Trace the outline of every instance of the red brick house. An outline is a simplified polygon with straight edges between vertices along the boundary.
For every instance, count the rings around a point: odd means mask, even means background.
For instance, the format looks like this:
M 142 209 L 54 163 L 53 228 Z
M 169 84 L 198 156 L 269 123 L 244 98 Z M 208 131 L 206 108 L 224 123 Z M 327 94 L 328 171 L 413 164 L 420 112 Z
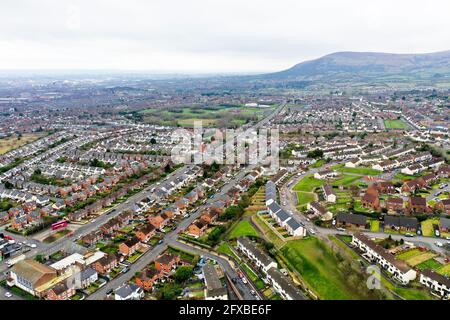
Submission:
M 140 229 L 136 232 L 136 236 L 140 241 L 145 242 L 149 241 L 155 234 L 156 230 L 156 229 L 153 225 L 149 224 Z
M 168 221 L 167 216 L 159 215 L 155 215 L 157 216 L 152 216 L 148 218 L 150 224 L 151 224 L 157 229 L 165 228 L 164 227 Z M 166 216 L 166 220 L 165 218 Z
M 450 199 L 442 199 L 442 200 L 437 202 L 435 206 L 435 208 L 441 210 L 447 214 L 450 214 Z
M 426 187 L 426 182 L 421 178 L 417 178 L 409 181 L 406 181 L 401 188 L 402 192 L 414 192 L 415 190 L 419 190 L 425 187 Z
M 400 213 L 404 211 L 404 206 L 403 199 L 401 198 L 392 198 L 392 197 L 385 200 L 385 206 L 389 213 L 390 212 Z
M 148 291 L 152 290 L 154 283 L 163 277 L 163 276 L 161 272 L 153 268 L 145 268 L 140 274 L 136 276 L 135 280 L 136 284 L 144 290 Z
M 129 256 L 133 254 L 138 250 L 140 246 L 140 242 L 139 238 L 135 237 L 132 238 L 124 242 L 119 245 L 119 250 L 121 254 L 125 256 Z
M 384 182 L 378 182 L 371 185 L 374 189 L 378 191 L 378 193 L 387 194 L 391 194 L 396 192 L 395 187 L 392 182 L 386 181 L 382 181 Z
M 379 197 L 375 195 L 372 193 L 366 193 L 361 199 L 361 204 L 363 207 L 370 208 L 374 210 L 378 210 L 380 207 L 380 202 Z
M 113 268 L 117 267 L 119 261 L 118 260 L 115 254 L 109 254 L 96 261 L 92 266 L 98 273 L 102 274 L 106 274 L 110 272 Z
M 410 212 L 417 213 L 424 213 L 428 211 L 427 209 L 427 205 L 426 198 L 418 197 L 410 197 L 408 205 L 408 210 L 409 208 Z
M 75 288 L 73 287 L 69 288 L 65 283 L 60 283 L 55 286 L 48 291 L 47 295 L 47 299 L 50 300 L 67 300 L 71 297 L 75 295 Z
M 156 269 L 166 275 L 167 275 L 172 271 L 173 267 L 177 265 L 180 261 L 180 256 L 175 254 L 170 253 L 166 253 L 161 256 L 155 260 L 155 265 Z
M 208 224 L 200 219 L 195 221 L 190 225 L 189 224 L 188 231 L 187 229 L 189 235 L 197 238 L 204 234 L 208 226 Z
M 203 221 L 208 224 L 212 223 L 216 221 L 218 217 L 218 214 L 216 212 L 208 211 L 210 212 L 206 212 L 199 218 Z

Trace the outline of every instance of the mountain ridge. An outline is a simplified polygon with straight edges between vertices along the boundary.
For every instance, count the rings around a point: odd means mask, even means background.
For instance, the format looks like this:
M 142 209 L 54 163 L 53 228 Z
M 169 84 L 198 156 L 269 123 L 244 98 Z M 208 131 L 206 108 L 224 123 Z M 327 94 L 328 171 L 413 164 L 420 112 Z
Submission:
M 405 54 L 378 52 L 366 52 L 344 51 L 331 53 L 316 59 L 305 61 L 297 64 L 288 69 L 273 73 L 265 74 L 264 78 L 272 79 L 301 80 L 342 80 L 351 79 L 356 80 L 381 79 L 387 77 L 419 77 L 421 78 L 450 77 L 450 50 L 431 53 Z

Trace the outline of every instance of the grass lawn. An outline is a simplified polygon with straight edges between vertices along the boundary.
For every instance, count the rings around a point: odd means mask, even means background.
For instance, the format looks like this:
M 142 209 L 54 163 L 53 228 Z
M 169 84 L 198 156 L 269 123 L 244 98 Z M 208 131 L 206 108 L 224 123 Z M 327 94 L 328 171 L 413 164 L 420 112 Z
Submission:
M 284 240 L 279 237 L 262 219 L 263 218 L 258 215 L 258 214 L 253 216 L 253 220 L 259 227 L 264 233 L 264 236 L 278 248 L 279 248 L 285 244 Z
M 138 251 L 136 252 L 131 256 L 127 259 L 128 262 L 133 263 L 142 255 L 142 253 Z
M 419 269 L 422 270 L 428 269 L 433 270 L 437 270 L 441 268 L 442 266 L 439 262 L 434 259 L 430 259 L 428 260 L 423 262 L 415 266 Z
M 62 229 L 64 230 L 60 230 L 50 235 L 43 240 L 44 243 L 51 243 L 62 237 L 63 237 L 69 233 L 70 233 L 70 230 L 66 229 Z
M 318 295 L 322 299 L 330 300 L 360 299 L 359 295 L 349 286 L 346 280 L 346 275 L 340 273 L 337 268 L 338 262 L 330 250 L 323 242 L 316 238 L 311 237 L 307 239 L 290 241 L 282 248 L 282 253 L 290 263 L 299 273 L 308 284 Z
M 378 220 L 370 220 L 370 230 L 373 232 L 379 232 L 380 226 L 380 221 Z
M 359 258 L 358 254 L 350 248 L 343 242 L 334 236 L 333 235 L 329 235 L 328 238 L 335 243 L 344 250 L 351 255 L 353 259 L 358 260 Z M 351 243 L 351 240 L 350 241 Z
M 231 249 L 229 243 L 224 241 L 224 242 L 221 243 L 219 247 L 217 247 L 217 251 L 222 254 L 228 255 L 235 258 L 238 261 L 242 260 L 237 256 L 234 253 Z
M 385 276 L 380 277 L 382 285 L 391 291 L 395 293 L 403 298 L 407 300 L 429 300 L 433 299 L 431 295 L 425 289 L 421 287 L 416 289 L 416 288 L 397 287 L 392 283 L 385 278 Z
M 241 236 L 249 236 L 258 237 L 258 233 L 250 222 L 246 220 L 243 220 L 238 223 L 231 231 L 229 235 L 229 239 L 232 239 L 237 238 Z
M 399 120 L 386 120 L 388 119 L 384 120 L 384 124 L 387 130 L 388 129 L 406 129 L 407 127 L 407 126 L 403 121 Z
M 374 169 L 363 167 L 349 168 L 344 166 L 337 169 L 338 171 L 346 173 L 350 173 L 364 175 L 371 175 L 375 176 L 381 174 L 381 171 L 376 170 Z
M 325 182 L 321 180 L 317 179 L 314 178 L 313 175 L 307 175 L 296 184 L 293 189 L 295 191 L 311 192 L 312 191 L 316 188 L 322 186 Z
M 309 168 L 316 168 L 320 167 L 326 163 L 327 162 L 323 159 L 321 159 L 317 161 L 309 166 Z
M 447 263 L 447 264 L 441 267 L 438 271 L 441 275 L 442 274 L 448 276 L 450 276 L 450 263 Z
M 419 255 L 423 252 L 422 251 L 416 248 L 410 250 L 404 251 L 396 255 L 397 258 L 405 261 L 417 255 Z
M 358 180 L 361 179 L 361 176 L 350 175 L 348 174 L 344 174 L 340 177 L 339 177 L 330 184 L 333 186 L 344 186 L 349 185 Z
M 434 236 L 434 230 L 433 225 L 438 225 L 439 223 L 439 219 L 427 219 L 421 223 L 422 232 L 424 236 Z
M 423 253 L 416 255 L 407 259 L 406 260 L 407 263 L 412 266 L 415 266 L 424 262 L 431 259 L 436 256 L 436 254 L 432 252 L 423 252 Z
M 310 202 L 315 201 L 316 198 L 314 193 L 308 192 L 304 192 L 301 191 L 297 192 L 298 205 L 305 205 Z

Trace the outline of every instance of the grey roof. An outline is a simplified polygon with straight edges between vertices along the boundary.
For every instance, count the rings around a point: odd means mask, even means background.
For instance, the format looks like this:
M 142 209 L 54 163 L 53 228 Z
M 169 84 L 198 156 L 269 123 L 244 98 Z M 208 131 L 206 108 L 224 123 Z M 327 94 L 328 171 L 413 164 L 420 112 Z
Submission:
M 418 222 L 417 218 L 413 217 L 407 217 L 399 216 L 401 217 L 393 216 L 385 216 L 384 221 L 385 225 L 389 225 L 397 227 L 412 228 L 418 228 L 419 223 Z
M 202 269 L 206 284 L 207 288 L 207 295 L 210 296 L 216 296 L 228 294 L 226 289 L 222 284 L 220 280 L 216 270 L 214 266 L 210 264 L 205 264 Z
M 253 242 L 249 240 L 250 239 L 244 237 L 240 237 L 239 239 L 238 237 L 238 242 L 240 243 L 256 257 L 263 265 L 267 266 L 271 263 L 275 261 L 271 258 L 264 252 L 253 244 Z
M 436 281 L 442 285 L 444 285 L 448 288 L 450 288 L 450 278 L 447 277 L 434 271 L 435 270 L 424 269 L 422 272 L 423 275 L 430 278 L 435 281 Z
M 276 199 L 276 186 L 274 182 L 270 181 L 269 180 L 266 184 L 265 189 L 265 195 L 266 201 L 270 200 L 271 199 L 275 201 Z
M 118 288 L 115 292 L 115 294 L 119 295 L 120 297 L 125 298 L 129 296 L 134 292 L 136 292 L 139 288 L 140 287 L 134 284 L 128 284 Z
M 269 210 L 275 213 L 281 210 L 281 207 L 277 204 L 279 203 L 274 202 L 272 203 L 268 206 Z
M 287 221 L 287 225 L 294 230 L 296 230 L 302 226 L 299 222 L 292 217 L 293 218 Z
M 290 215 L 283 209 L 282 209 L 276 213 L 277 217 L 282 221 L 285 221 L 290 218 Z
M 83 281 L 91 277 L 96 274 L 97 274 L 97 270 L 96 272 L 93 268 L 88 267 L 80 272 L 80 277 L 82 282 Z
M 288 280 L 280 271 L 273 267 L 269 269 L 267 273 L 293 300 L 306 300 L 305 296 L 296 288 L 292 282 L 292 281 Z
M 441 228 L 450 229 L 450 219 L 446 218 L 440 218 L 440 224 Z
M 366 216 L 362 215 L 345 213 L 341 213 L 336 216 L 336 221 L 338 222 L 342 222 L 354 224 L 359 225 L 364 225 L 367 223 L 367 219 Z

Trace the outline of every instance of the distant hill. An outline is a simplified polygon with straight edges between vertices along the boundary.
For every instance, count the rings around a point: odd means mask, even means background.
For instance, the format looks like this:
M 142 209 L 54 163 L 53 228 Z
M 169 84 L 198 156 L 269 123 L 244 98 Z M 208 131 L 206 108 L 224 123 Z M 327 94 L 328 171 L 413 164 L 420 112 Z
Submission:
M 421 54 L 399 54 L 364 52 L 339 52 L 330 54 L 317 59 L 300 63 L 284 71 L 263 75 L 262 77 L 266 79 L 280 80 L 329 81 L 335 82 L 336 81 L 387 81 L 398 82 L 412 80 L 430 80 L 444 78 L 450 80 L 450 51 Z

